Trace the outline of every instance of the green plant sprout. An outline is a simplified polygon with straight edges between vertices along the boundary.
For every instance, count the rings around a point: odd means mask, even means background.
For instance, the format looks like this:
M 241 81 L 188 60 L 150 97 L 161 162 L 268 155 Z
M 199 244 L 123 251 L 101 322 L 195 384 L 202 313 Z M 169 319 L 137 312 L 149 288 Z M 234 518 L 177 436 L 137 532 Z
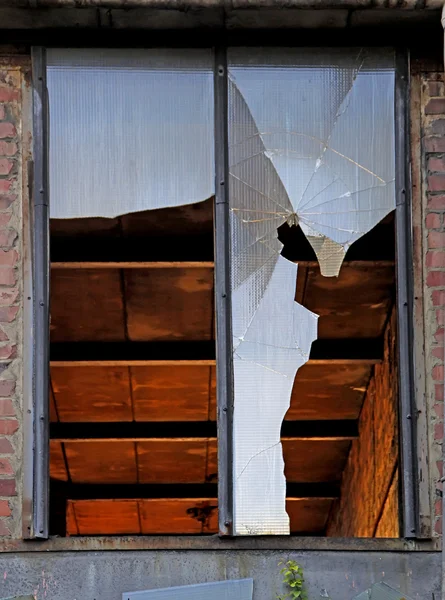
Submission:
M 304 585 L 303 568 L 292 560 L 285 561 L 279 561 L 278 566 L 284 565 L 280 570 L 280 574 L 283 575 L 283 584 L 290 590 L 283 595 L 278 595 L 276 600 L 307 600 L 307 596 Z

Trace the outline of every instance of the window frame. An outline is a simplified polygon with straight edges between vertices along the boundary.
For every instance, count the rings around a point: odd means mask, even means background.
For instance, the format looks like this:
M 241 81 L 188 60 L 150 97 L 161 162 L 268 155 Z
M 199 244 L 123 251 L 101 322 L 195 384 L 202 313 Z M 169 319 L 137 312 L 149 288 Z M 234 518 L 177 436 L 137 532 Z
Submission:
M 24 498 L 28 500 L 23 512 L 24 539 L 47 539 L 49 535 L 49 404 L 48 400 L 49 378 L 49 269 L 48 109 L 46 82 L 46 48 L 34 45 L 31 50 L 33 91 L 33 156 L 30 207 L 32 262 L 31 308 L 27 304 L 28 318 L 32 332 L 32 346 L 30 359 L 32 392 L 25 400 L 31 440 L 26 440 L 27 456 L 32 456 L 32 465 L 24 464 L 25 480 Z M 400 455 L 402 539 L 429 538 L 431 532 L 420 524 L 419 499 L 419 485 L 428 486 L 427 495 L 429 505 L 429 477 L 424 477 L 421 483 L 418 473 L 422 466 L 418 463 L 416 421 L 415 373 L 413 337 L 413 288 L 414 284 L 411 206 L 409 127 L 409 51 L 397 49 L 395 66 L 396 220 L 397 319 L 398 326 Z M 215 295 L 216 321 L 218 461 L 219 478 L 218 495 L 220 537 L 232 537 L 233 497 L 232 453 L 233 397 L 233 375 L 231 355 L 231 313 L 230 290 L 228 176 L 228 141 L 227 47 L 235 44 L 228 38 L 214 48 L 215 150 Z M 286 36 L 277 44 L 272 35 L 267 45 L 260 39 L 260 45 L 286 46 Z M 258 38 L 254 35 L 240 41 L 242 45 L 258 45 Z M 423 505 L 421 513 L 423 518 L 430 510 Z M 66 42 L 55 46 L 76 46 Z M 286 535 L 285 540 L 302 538 Z

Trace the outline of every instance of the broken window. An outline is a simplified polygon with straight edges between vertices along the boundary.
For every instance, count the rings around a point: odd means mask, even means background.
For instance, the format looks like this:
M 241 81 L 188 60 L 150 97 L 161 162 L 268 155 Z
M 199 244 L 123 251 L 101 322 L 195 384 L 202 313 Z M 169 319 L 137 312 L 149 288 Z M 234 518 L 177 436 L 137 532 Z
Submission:
M 390 49 L 253 48 L 228 48 L 228 69 L 219 66 L 209 49 L 54 49 L 46 51 L 49 110 L 50 247 L 51 265 L 50 461 L 51 533 L 61 535 L 172 534 L 217 534 L 219 510 L 228 530 L 235 535 L 286 534 L 349 537 L 397 537 L 399 533 L 398 355 L 395 239 L 394 56 Z M 223 310 L 218 294 L 229 298 L 226 328 L 215 352 L 215 325 Z M 228 439 L 217 440 L 217 406 L 229 416 Z M 231 243 L 214 257 L 214 234 L 227 227 Z M 218 506 L 218 485 L 226 478 L 234 495 Z M 223 261 L 230 264 L 230 289 L 225 288 Z M 215 85 L 215 77 L 226 77 L 227 96 Z M 229 136 L 223 153 L 218 135 L 225 127 Z M 218 205 L 227 202 L 229 211 L 222 222 Z M 215 174 L 228 172 L 229 181 L 219 180 L 215 189 Z M 233 369 L 233 381 L 221 364 L 226 361 Z
M 312 342 L 317 338 L 317 314 L 295 301 L 299 264 L 283 256 L 278 230 L 285 223 L 291 228 L 299 226 L 315 252 L 322 277 L 338 277 L 347 249 L 395 208 L 394 163 L 394 76 L 392 54 L 357 51 L 280 50 L 253 48 L 229 50 L 229 149 L 232 268 L 232 308 L 234 387 L 234 529 L 236 534 L 289 534 L 290 527 L 285 505 L 286 487 L 282 449 L 280 441 L 281 424 L 289 408 L 295 376 L 299 368 L 309 360 Z

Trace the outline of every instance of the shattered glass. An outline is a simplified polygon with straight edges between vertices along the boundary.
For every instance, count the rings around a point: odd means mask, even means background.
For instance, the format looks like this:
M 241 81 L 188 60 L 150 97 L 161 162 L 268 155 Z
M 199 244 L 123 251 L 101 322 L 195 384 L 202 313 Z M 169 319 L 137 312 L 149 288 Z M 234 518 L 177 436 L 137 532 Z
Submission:
M 185 205 L 203 201 L 214 195 L 213 55 L 210 49 L 54 49 L 47 50 L 47 81 L 50 104 L 50 166 L 51 218 L 112 217 L 139 211 Z
M 394 181 L 394 78 L 392 51 L 373 50 L 240 48 L 229 50 L 229 147 L 232 313 L 234 382 L 234 529 L 240 535 L 289 534 L 289 520 L 285 510 L 285 480 L 280 435 L 281 424 L 289 405 L 296 371 L 309 359 L 311 345 L 317 334 L 317 316 L 295 302 L 297 266 L 283 258 L 276 230 L 284 223 L 300 227 L 315 251 L 323 276 L 337 276 L 349 246 L 372 228 L 395 208 Z

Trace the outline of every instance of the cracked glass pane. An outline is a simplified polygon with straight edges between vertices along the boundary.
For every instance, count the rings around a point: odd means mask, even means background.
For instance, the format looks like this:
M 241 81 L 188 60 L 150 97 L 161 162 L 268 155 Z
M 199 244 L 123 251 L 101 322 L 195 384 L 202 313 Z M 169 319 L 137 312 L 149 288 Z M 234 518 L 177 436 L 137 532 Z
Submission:
M 50 105 L 50 164 L 51 218 L 112 217 L 137 211 L 178 206 L 204 201 L 214 194 L 213 57 L 210 49 L 49 49 L 47 76 Z
M 317 334 L 317 316 L 295 302 L 297 266 L 281 256 L 282 245 L 277 237 L 277 230 L 285 221 L 290 226 L 300 226 L 315 251 L 323 276 L 337 276 L 349 246 L 372 228 L 395 208 L 394 181 L 394 83 L 393 52 L 384 50 L 294 49 L 241 48 L 229 50 L 229 154 L 230 188 L 232 313 L 234 382 L 234 530 L 237 535 L 289 534 L 289 520 L 285 510 L 286 485 L 280 438 L 281 424 L 288 408 L 296 371 L 309 359 L 311 345 Z

